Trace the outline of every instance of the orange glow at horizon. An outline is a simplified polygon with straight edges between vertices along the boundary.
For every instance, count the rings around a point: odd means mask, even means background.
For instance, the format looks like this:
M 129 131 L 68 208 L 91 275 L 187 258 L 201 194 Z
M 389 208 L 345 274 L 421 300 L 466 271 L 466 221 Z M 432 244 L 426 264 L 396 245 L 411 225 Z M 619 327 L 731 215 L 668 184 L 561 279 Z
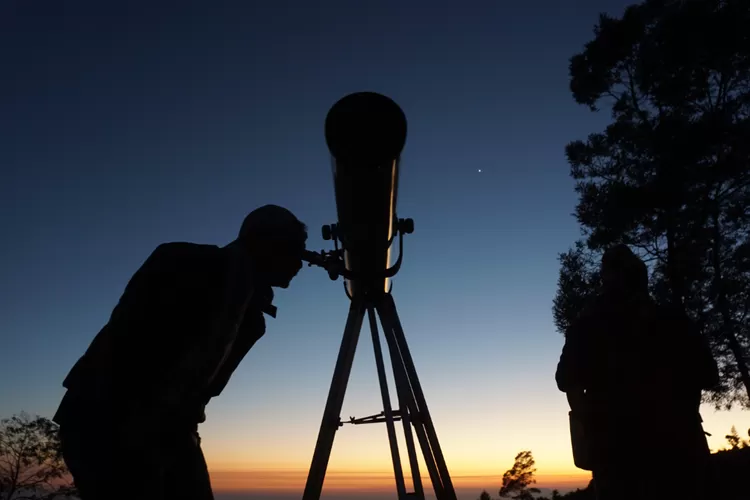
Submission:
M 215 491 L 259 491 L 279 493 L 303 491 L 308 470 L 298 469 L 259 469 L 243 471 L 210 470 L 212 484 Z M 366 492 L 392 491 L 396 488 L 392 471 L 327 471 L 324 487 L 324 491 L 335 492 L 351 491 Z M 590 474 L 580 473 L 538 475 L 536 486 L 544 488 L 571 488 L 584 487 L 590 481 Z M 476 488 L 480 491 L 485 488 L 500 487 L 502 475 L 455 475 L 451 477 L 456 488 Z M 431 490 L 430 478 L 426 476 L 421 479 L 426 490 Z M 406 473 L 407 490 L 411 487 L 411 477 Z
M 534 432 L 506 432 L 506 428 L 523 428 L 521 422 L 509 419 L 483 426 L 480 418 L 475 425 L 460 425 L 459 415 L 444 414 L 441 420 L 441 444 L 456 489 L 466 492 L 462 498 L 476 489 L 476 497 L 483 490 L 491 491 L 500 487 L 503 473 L 513 465 L 513 458 L 518 451 L 528 449 L 533 452 L 536 463 L 536 487 L 564 490 L 586 487 L 591 477 L 590 473 L 576 468 L 573 464 L 566 421 L 557 417 L 544 422 L 545 412 L 539 412 L 525 416 L 524 424 Z M 266 427 L 263 419 L 256 419 L 263 429 L 243 427 L 242 431 L 226 432 L 237 427 L 229 423 L 220 429 L 206 428 L 204 446 L 214 489 L 227 492 L 252 491 L 258 493 L 294 494 L 303 491 L 315 442 L 317 422 L 313 420 L 301 422 L 276 434 L 269 431 L 282 428 L 276 421 L 279 417 L 275 414 Z M 389 449 L 383 428 L 363 426 L 359 428 L 343 428 L 335 444 L 324 485 L 324 492 L 339 494 L 343 492 L 375 493 L 396 491 Z M 712 430 L 744 425 L 749 415 L 745 412 L 713 412 L 704 408 L 704 428 Z M 709 440 L 710 447 L 716 451 L 725 444 L 717 431 Z M 412 487 L 409 467 L 405 463 L 403 468 L 408 488 Z M 426 492 L 431 490 L 430 478 L 422 477 Z M 421 474 L 427 473 L 422 458 L 418 453 Z M 400 449 L 404 450 L 402 438 L 399 434 Z M 478 412 L 468 412 L 469 419 Z

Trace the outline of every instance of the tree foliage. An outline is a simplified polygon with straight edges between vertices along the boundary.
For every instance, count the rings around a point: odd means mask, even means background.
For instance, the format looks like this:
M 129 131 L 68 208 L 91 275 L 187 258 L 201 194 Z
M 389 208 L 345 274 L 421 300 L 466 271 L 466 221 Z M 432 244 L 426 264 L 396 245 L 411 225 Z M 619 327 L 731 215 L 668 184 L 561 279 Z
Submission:
M 747 448 L 750 448 L 750 441 L 743 439 L 739 434 L 735 426 L 732 426 L 729 434 L 725 436 L 725 438 L 729 445 L 729 450 L 735 450 Z
M 499 492 L 499 496 L 505 498 L 510 498 L 516 500 L 533 500 L 533 493 L 540 493 L 540 489 L 530 486 L 536 483 L 534 476 L 536 471 L 535 464 L 531 451 L 522 451 L 516 455 L 513 467 L 504 473 L 502 482 L 502 486 Z
M 49 419 L 42 417 L 32 417 L 24 413 L 0 421 L 0 500 L 52 500 L 60 497 L 73 496 L 75 491 L 68 479 L 68 472 L 61 455 L 60 443 L 57 433 L 57 425 Z
M 601 14 L 592 39 L 570 62 L 570 89 L 576 102 L 595 111 L 605 107 L 611 111 L 612 121 L 604 130 L 567 144 L 566 154 L 579 199 L 575 212 L 585 239 L 560 257 L 562 267 L 554 309 L 557 327 L 563 333 L 599 280 L 592 262 L 610 244 L 625 243 L 638 252 L 649 265 L 652 291 L 657 301 L 680 305 L 698 324 L 710 342 L 720 367 L 723 385 L 712 397 L 715 405 L 750 404 L 750 165 L 750 43 L 750 2 L 743 0 L 649 0 L 627 8 L 620 19 Z
M 558 290 L 553 302 L 553 316 L 556 327 L 560 333 L 565 334 L 572 323 L 588 305 L 593 298 L 600 285 L 599 265 L 598 267 L 599 253 L 587 249 L 583 241 L 578 241 L 573 248 L 559 256 L 561 267 L 558 282 Z

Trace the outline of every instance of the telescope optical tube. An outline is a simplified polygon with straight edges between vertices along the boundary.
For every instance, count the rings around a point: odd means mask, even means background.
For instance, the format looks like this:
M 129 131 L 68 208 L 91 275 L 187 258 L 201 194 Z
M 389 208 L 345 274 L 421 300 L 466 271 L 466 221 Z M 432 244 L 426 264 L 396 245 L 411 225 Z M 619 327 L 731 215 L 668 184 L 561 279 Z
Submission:
M 391 247 L 395 234 L 396 212 L 400 157 L 406 141 L 407 125 L 405 114 L 395 102 L 386 96 L 372 92 L 360 92 L 345 96 L 331 107 L 325 121 L 325 138 L 330 152 L 338 218 L 337 231 L 344 253 L 345 267 L 353 276 L 345 282 L 349 296 L 353 298 L 361 294 L 381 294 L 388 291 L 390 280 L 384 276 L 391 263 Z

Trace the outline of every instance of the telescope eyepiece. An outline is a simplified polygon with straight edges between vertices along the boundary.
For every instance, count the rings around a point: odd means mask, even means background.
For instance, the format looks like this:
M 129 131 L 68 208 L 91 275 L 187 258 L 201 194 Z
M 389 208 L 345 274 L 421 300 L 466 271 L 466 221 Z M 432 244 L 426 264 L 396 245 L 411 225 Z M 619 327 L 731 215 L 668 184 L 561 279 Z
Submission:
M 338 162 L 359 168 L 375 168 L 400 156 L 406 142 L 407 124 L 404 112 L 394 101 L 383 95 L 372 92 L 358 92 L 346 96 L 335 103 L 328 113 L 325 123 L 325 137 L 330 153 Z

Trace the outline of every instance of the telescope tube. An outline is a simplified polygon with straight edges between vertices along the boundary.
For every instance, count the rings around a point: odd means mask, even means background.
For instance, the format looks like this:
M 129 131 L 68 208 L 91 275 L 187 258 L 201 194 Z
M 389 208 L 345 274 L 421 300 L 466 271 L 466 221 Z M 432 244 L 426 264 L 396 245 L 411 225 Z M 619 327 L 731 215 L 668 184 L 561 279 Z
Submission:
M 406 141 L 407 125 L 405 114 L 395 102 L 386 96 L 372 92 L 360 92 L 345 96 L 332 106 L 325 120 L 325 137 L 330 152 L 338 218 L 337 235 L 344 251 L 344 267 L 351 272 L 351 278 L 344 281 L 350 298 L 364 294 L 381 294 L 388 291 L 389 279 L 384 275 L 391 263 L 391 247 L 395 234 L 396 212 L 400 157 Z

